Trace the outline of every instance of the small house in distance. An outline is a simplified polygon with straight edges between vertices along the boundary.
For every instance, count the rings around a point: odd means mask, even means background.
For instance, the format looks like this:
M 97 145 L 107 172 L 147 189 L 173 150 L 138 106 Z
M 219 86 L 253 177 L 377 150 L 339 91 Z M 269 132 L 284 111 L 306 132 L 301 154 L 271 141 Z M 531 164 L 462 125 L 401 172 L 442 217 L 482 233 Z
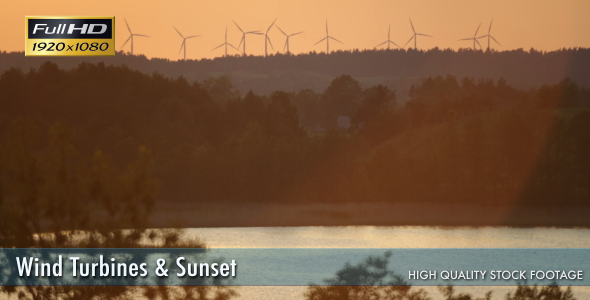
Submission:
M 351 120 L 349 116 L 339 116 L 337 121 L 337 125 L 339 129 L 347 130 L 350 128 L 351 124 Z

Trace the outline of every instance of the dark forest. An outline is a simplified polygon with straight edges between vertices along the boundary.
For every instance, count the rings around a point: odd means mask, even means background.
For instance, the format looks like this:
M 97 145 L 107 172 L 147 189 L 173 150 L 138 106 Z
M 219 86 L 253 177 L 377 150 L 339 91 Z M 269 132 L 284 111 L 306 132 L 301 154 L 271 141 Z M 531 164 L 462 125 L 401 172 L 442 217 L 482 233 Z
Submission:
M 396 92 L 382 85 L 365 87 L 349 75 L 336 76 L 322 94 L 305 88 L 297 92 L 276 91 L 267 96 L 249 92 L 243 96 L 226 76 L 210 78 L 201 82 L 189 82 L 182 77 L 172 79 L 156 73 L 150 75 L 121 66 L 86 63 L 67 71 L 48 61 L 36 70 L 9 69 L 0 76 L 0 126 L 3 160 L 1 172 L 3 198 L 19 197 L 14 182 L 28 180 L 15 175 L 22 173 L 21 154 L 13 150 L 20 149 L 31 156 L 40 175 L 51 170 L 58 159 L 71 168 L 88 165 L 99 150 L 118 168 L 128 165 L 136 159 L 138 149 L 145 148 L 153 153 L 155 176 L 160 184 L 158 201 L 288 203 L 397 202 L 428 203 L 466 203 L 496 206 L 517 204 L 526 207 L 549 207 L 561 205 L 590 207 L 590 101 L 590 91 L 568 78 L 532 89 L 517 89 L 504 79 L 488 80 L 447 76 L 425 78 L 410 89 L 407 102 L 398 104 Z M 56 153 L 54 142 L 56 133 L 69 151 Z M 339 116 L 350 116 L 350 128 L 339 127 L 336 121 Z M 43 189 L 50 181 L 40 180 L 36 188 Z

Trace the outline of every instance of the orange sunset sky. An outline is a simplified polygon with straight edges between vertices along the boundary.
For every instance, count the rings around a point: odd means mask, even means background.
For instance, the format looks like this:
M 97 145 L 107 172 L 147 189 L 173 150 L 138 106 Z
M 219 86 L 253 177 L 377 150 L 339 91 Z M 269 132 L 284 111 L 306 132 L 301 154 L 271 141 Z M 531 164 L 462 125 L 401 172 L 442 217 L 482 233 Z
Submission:
M 223 55 L 223 49 L 210 50 L 223 42 L 226 25 L 228 29 L 228 41 L 237 47 L 242 36 L 231 20 L 235 21 L 245 30 L 266 30 L 274 19 L 278 18 L 276 24 L 288 33 L 306 32 L 291 39 L 291 52 L 326 51 L 325 43 L 312 45 L 325 36 L 325 20 L 329 22 L 330 35 L 340 40 L 345 44 L 330 43 L 330 50 L 371 49 L 387 39 L 388 24 L 391 24 L 391 40 L 403 47 L 412 34 L 408 18 L 411 17 L 418 32 L 429 34 L 434 38 L 421 37 L 418 41 L 418 48 L 429 49 L 434 47 L 455 49 L 472 46 L 472 42 L 456 40 L 473 36 L 478 25 L 482 23 L 479 35 L 486 34 L 491 19 L 495 18 L 492 34 L 503 46 L 492 46 L 501 50 L 522 48 L 527 49 L 534 48 L 548 51 L 566 47 L 590 47 L 590 0 L 564 0 L 560 1 L 536 0 L 448 0 L 416 0 L 412 1 L 384 0 L 353 1 L 349 0 L 251 0 L 226 0 L 128 1 L 122 0 L 86 1 L 4 0 L 0 21 L 1 51 L 24 51 L 24 16 L 67 16 L 86 15 L 91 16 L 116 15 L 116 44 L 119 51 L 129 34 L 122 18 L 126 18 L 134 32 L 151 36 L 151 38 L 135 38 L 135 54 L 142 54 L 148 57 L 161 57 L 175 60 L 183 57 L 178 53 L 183 39 L 173 30 L 174 25 L 186 36 L 199 34 L 203 36 L 188 41 L 187 59 L 211 58 Z M 250 35 L 247 39 L 247 54 L 264 55 L 264 37 Z M 272 28 L 269 33 L 275 52 L 283 50 L 285 38 L 277 28 Z M 482 38 L 481 43 L 485 48 L 487 41 Z M 130 51 L 127 44 L 123 50 Z M 233 49 L 230 54 L 239 53 Z

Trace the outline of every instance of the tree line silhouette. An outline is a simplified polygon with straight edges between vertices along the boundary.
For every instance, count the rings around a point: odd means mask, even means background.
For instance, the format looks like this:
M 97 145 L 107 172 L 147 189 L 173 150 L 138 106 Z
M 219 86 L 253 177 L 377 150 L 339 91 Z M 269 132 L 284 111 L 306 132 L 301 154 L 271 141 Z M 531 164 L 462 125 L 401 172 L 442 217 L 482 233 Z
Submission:
M 144 147 L 154 153 L 154 174 L 161 182 L 160 201 L 208 201 L 295 203 L 388 202 L 481 204 L 498 206 L 519 204 L 527 207 L 588 206 L 590 198 L 589 184 L 590 91 L 569 79 L 528 90 L 515 89 L 504 80 L 476 80 L 467 77 L 459 80 L 453 76 L 427 78 L 410 89 L 408 102 L 398 105 L 396 92 L 382 85 L 365 88 L 350 75 L 337 76 L 322 94 L 306 89 L 295 92 L 275 91 L 269 97 L 250 92 L 243 96 L 226 76 L 190 83 L 182 77 L 172 79 L 157 73 L 149 75 L 128 68 L 85 63 L 66 71 L 49 62 L 26 73 L 19 69 L 11 69 L 0 75 L 0 130 L 6 151 L 15 135 L 26 124 L 40 134 L 26 136 L 33 153 L 48 152 L 50 132 L 44 129 L 60 124 L 68 130 L 70 143 L 76 147 L 80 158 L 91 157 L 98 149 L 107 155 L 115 166 L 123 167 L 133 161 L 139 148 Z M 338 128 L 336 120 L 340 116 L 350 116 L 352 126 L 348 129 Z M 15 177 L 7 167 L 2 167 L 7 188 Z
M 390 50 L 365 50 L 337 51 L 329 54 L 312 52 L 295 55 L 273 54 L 267 57 L 251 56 L 243 57 L 239 56 L 221 57 L 210 59 L 172 61 L 168 59 L 156 58 L 148 59 L 144 56 L 132 56 L 119 51 L 115 57 L 66 57 L 59 58 L 25 57 L 22 52 L 0 53 L 0 72 L 16 67 L 25 70 L 38 67 L 49 59 L 65 69 L 75 68 L 83 61 L 94 63 L 103 62 L 117 66 L 126 65 L 131 69 L 149 73 L 158 72 L 165 75 L 175 77 L 182 75 L 191 81 L 203 81 L 210 77 L 225 75 L 229 76 L 237 87 L 244 93 L 250 89 L 259 94 L 269 95 L 277 89 L 290 92 L 308 88 L 321 92 L 327 87 L 333 77 L 345 74 L 358 78 L 364 78 L 372 84 L 383 84 L 398 91 L 405 90 L 421 79 L 430 76 L 442 76 L 451 75 L 461 78 L 466 76 L 470 77 L 497 80 L 503 77 L 514 86 L 520 88 L 536 88 L 543 84 L 551 84 L 568 77 L 582 85 L 590 86 L 590 50 L 586 48 L 559 49 L 555 51 L 525 50 L 521 49 L 502 51 L 474 51 L 470 49 L 459 50 L 434 48 L 429 50 L 400 49 Z

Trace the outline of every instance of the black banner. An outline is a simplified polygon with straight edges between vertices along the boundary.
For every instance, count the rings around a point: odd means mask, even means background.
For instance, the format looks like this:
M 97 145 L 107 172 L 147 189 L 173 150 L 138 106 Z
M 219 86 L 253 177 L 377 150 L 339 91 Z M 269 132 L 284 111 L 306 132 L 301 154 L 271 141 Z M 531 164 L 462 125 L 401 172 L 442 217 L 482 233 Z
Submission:
M 28 39 L 112 39 L 113 33 L 113 20 L 109 19 L 28 19 Z

